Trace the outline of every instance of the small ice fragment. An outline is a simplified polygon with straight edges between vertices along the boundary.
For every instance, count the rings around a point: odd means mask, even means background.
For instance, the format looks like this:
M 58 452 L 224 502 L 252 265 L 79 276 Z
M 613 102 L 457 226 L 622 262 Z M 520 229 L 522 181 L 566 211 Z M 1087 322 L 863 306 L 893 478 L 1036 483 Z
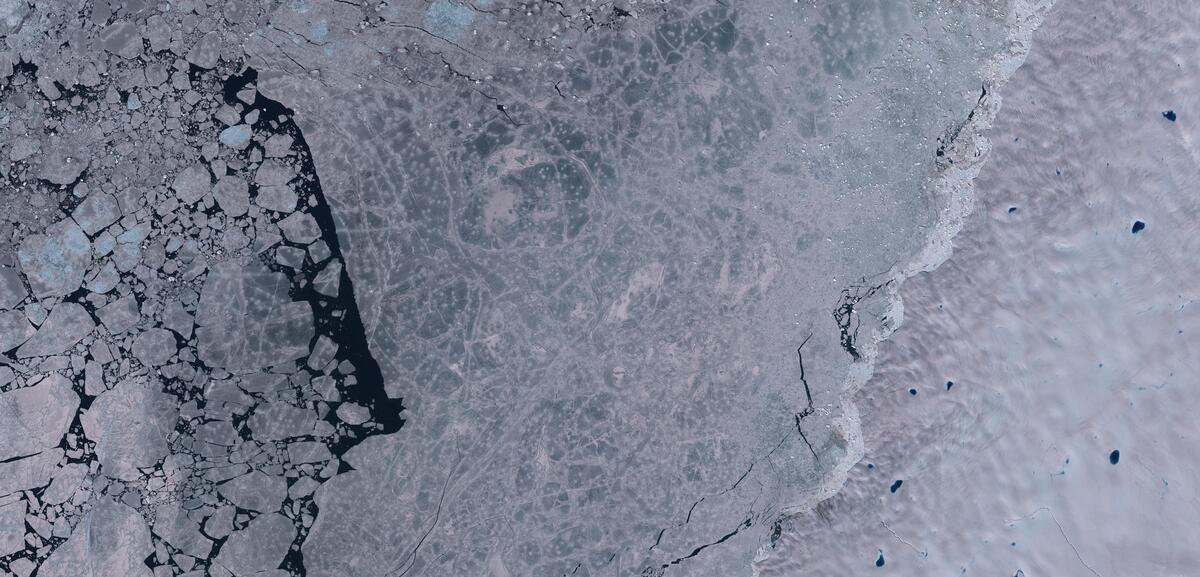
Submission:
M 245 148 L 249 144 L 251 137 L 251 126 L 244 124 L 239 124 L 223 129 L 219 136 L 220 142 L 228 147 L 240 150 Z
M 210 172 L 203 166 L 197 163 L 188 166 L 177 174 L 172 182 L 172 187 L 181 202 L 186 205 L 192 204 L 199 200 L 204 194 L 209 192 L 212 186 Z
M 11 267 L 0 268 L 0 308 L 5 309 L 10 309 L 15 307 L 27 297 L 28 293 L 24 286 L 16 269 Z

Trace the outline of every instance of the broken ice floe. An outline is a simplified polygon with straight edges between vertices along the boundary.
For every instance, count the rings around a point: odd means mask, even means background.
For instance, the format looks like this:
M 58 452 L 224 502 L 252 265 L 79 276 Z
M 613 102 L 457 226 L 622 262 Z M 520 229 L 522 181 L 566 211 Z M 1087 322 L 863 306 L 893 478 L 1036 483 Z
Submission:
M 10 266 L 0 266 L 0 353 L 0 428 L 0 573 L 66 575 L 81 569 L 99 574 L 148 575 L 147 558 L 157 574 L 271 575 L 314 521 L 313 493 L 340 470 L 339 456 L 367 436 L 399 427 L 399 400 L 388 399 L 366 347 L 343 348 L 343 338 L 365 343 L 327 211 L 302 139 L 287 111 L 256 94 L 249 74 L 231 79 L 242 87 L 226 90 L 222 78 L 233 70 L 207 73 L 156 60 L 141 68 L 141 32 L 120 20 L 104 29 L 103 46 L 119 58 L 90 100 L 80 100 L 70 87 L 28 68 L 27 99 L 70 100 L 76 108 L 62 118 L 101 126 L 99 131 L 77 131 L 71 146 L 59 146 L 51 136 L 13 138 L 6 157 L 32 167 L 25 190 L 60 204 L 58 216 L 20 228 Z M 90 158 L 87 140 L 113 130 L 159 144 Z M 186 62 L 203 68 L 221 65 L 219 41 L 209 34 L 187 51 Z M 145 30 L 152 47 L 176 42 L 151 21 Z M 161 161 L 162 172 L 139 173 Z

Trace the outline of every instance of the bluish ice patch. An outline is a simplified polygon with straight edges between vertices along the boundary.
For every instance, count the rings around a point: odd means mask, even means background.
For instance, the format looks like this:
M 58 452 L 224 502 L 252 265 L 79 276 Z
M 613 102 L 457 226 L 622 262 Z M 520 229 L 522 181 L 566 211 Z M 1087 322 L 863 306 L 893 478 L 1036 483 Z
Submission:
M 127 100 L 126 106 L 128 110 L 133 111 L 140 109 L 142 106 L 140 99 L 136 93 L 131 93 Z
M 453 40 L 459 38 L 473 20 L 474 12 L 468 7 L 445 0 L 437 0 L 427 9 L 424 20 L 424 25 L 431 33 L 440 37 Z
M 140 244 L 144 239 L 145 235 L 140 229 L 135 228 L 127 230 L 121 233 L 117 238 L 118 242 L 122 244 Z
M 249 143 L 251 136 L 251 126 L 244 124 L 240 124 L 226 128 L 220 133 L 219 138 L 220 142 L 226 146 L 239 149 L 244 147 Z
M 30 321 L 36 325 L 40 325 L 44 322 L 48 315 L 48 311 L 42 304 L 35 302 L 25 306 L 25 312 Z
M 90 291 L 100 294 L 107 293 L 115 289 L 120 280 L 119 274 L 115 267 L 112 263 L 107 263 L 94 278 L 88 281 L 87 287 Z
M 115 248 L 115 239 L 111 236 L 100 236 L 93 244 L 93 250 L 96 256 L 101 257 L 110 253 Z
M 311 8 L 311 4 L 310 0 L 288 0 L 287 4 L 289 8 L 299 13 L 307 12 Z
M 323 19 L 310 24 L 310 37 L 314 43 L 322 43 L 326 40 L 328 33 L 328 22 Z
M 91 243 L 80 228 L 71 221 L 65 221 L 59 226 L 53 227 L 46 236 L 29 240 L 22 244 L 17 253 L 22 269 L 29 277 L 30 282 L 39 296 L 58 296 L 67 294 L 77 288 L 81 282 L 90 259 Z
M 129 270 L 141 260 L 141 244 L 145 237 L 144 232 L 136 228 L 125 231 L 117 237 L 117 245 L 114 247 L 113 252 L 115 261 L 122 270 Z

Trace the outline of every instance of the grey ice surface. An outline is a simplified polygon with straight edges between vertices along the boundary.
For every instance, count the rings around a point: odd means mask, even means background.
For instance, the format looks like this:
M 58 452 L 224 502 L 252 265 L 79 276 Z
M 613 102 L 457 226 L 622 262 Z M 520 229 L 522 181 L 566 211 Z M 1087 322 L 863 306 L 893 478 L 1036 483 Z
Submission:
M 37 382 L 25 387 L 0 393 L 0 414 L 4 419 L 5 427 L 0 430 L 0 460 L 7 461 L 16 458 L 36 454 L 43 450 L 55 447 L 66 432 L 79 405 L 79 398 L 72 389 L 70 381 L 61 375 L 51 373 Z
M 0 575 L 375 576 L 746 576 L 774 556 L 785 521 L 834 493 L 862 450 L 857 410 L 848 397 L 869 375 L 877 340 L 896 327 L 895 289 L 910 272 L 936 264 L 964 206 L 1003 84 L 1021 62 L 1044 3 L 1021 0 L 518 1 L 512 0 L 204 2 L 0 0 L 0 369 Z

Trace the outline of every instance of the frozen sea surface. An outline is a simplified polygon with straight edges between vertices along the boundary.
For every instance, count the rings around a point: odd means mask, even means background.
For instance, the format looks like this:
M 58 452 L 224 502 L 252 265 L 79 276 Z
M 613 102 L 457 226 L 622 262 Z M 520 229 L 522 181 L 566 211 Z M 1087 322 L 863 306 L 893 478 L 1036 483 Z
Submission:
M 731 576 L 776 562 L 785 519 L 832 495 L 863 450 L 858 411 L 846 398 L 869 376 L 877 341 L 898 325 L 894 294 L 904 276 L 939 263 L 972 198 L 971 181 L 990 147 L 983 134 L 1048 2 L 985 0 L 678 2 L 360 2 L 341 0 L 32 3 L 0 0 L 0 236 L 0 343 L 0 574 L 217 575 Z M 1151 214 L 1137 241 L 1161 234 Z
M 1200 374 L 1198 228 L 1200 167 L 1194 114 L 1200 104 L 1196 52 L 1200 47 L 1200 6 L 1190 3 L 1059 0 L 1037 33 L 1029 57 L 1004 90 L 1004 103 L 991 136 L 995 147 L 977 182 L 978 206 L 956 241 L 954 256 L 936 271 L 910 280 L 903 288 L 905 324 L 881 349 L 876 375 L 856 396 L 862 415 L 866 454 L 838 496 L 788 523 L 774 556 L 757 566 L 761 575 L 1057 575 L 1194 575 L 1200 560 L 1197 493 L 1198 441 L 1196 379 Z

